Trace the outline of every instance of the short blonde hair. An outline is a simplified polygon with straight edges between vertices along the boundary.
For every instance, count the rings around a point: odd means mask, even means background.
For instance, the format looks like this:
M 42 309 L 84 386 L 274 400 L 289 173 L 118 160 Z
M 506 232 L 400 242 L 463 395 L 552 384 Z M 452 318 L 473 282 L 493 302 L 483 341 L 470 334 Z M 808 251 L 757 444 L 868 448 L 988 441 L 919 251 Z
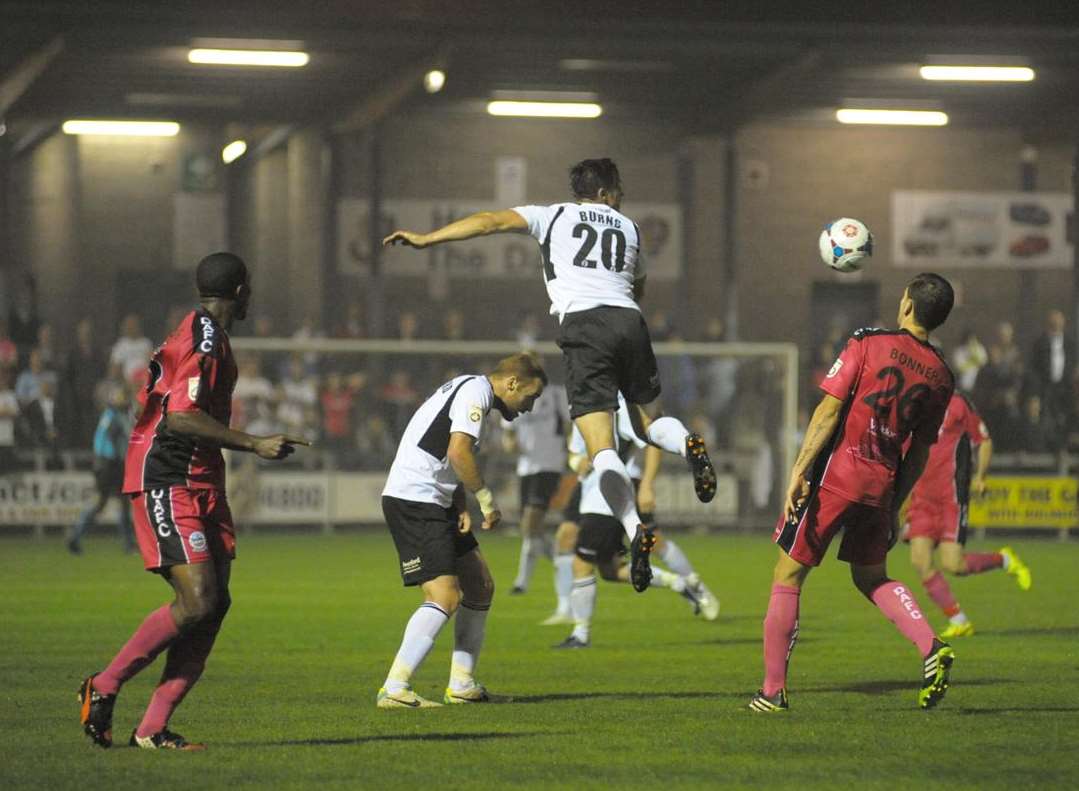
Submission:
M 492 372 L 496 376 L 505 377 L 514 376 L 526 380 L 539 379 L 545 387 L 548 383 L 548 377 L 539 359 L 535 354 L 528 352 L 523 352 L 503 358 L 499 361 Z

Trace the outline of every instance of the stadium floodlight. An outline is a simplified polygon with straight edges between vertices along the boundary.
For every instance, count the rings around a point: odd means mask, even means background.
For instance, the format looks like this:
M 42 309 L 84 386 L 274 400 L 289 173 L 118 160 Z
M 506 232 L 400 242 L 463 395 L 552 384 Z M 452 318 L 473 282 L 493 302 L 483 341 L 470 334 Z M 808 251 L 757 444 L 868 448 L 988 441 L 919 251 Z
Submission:
M 304 51 L 223 49 L 198 48 L 189 50 L 188 61 L 195 64 L 252 66 L 261 67 L 304 67 L 309 61 L 309 55 Z
M 541 117 L 550 118 L 577 118 L 590 119 L 599 117 L 603 111 L 600 104 L 589 102 L 556 102 L 496 100 L 488 103 L 487 108 L 488 113 L 495 116 Z
M 180 127 L 178 123 L 169 121 L 131 121 L 75 119 L 66 121 L 62 125 L 62 130 L 65 134 L 74 135 L 97 135 L 120 136 L 156 137 L 170 137 L 178 134 Z
M 1032 68 L 1015 66 L 981 66 L 959 65 L 926 65 L 919 68 L 920 75 L 924 80 L 941 81 L 1019 82 L 1028 82 L 1035 79 L 1035 72 Z
M 424 87 L 427 93 L 433 94 L 439 92 L 444 87 L 446 80 L 446 76 L 445 72 L 439 69 L 432 69 L 425 74 L 423 80 Z
M 836 117 L 839 122 L 846 124 L 905 125 L 924 126 L 945 126 L 950 120 L 946 113 L 939 111 L 915 110 L 896 110 L 874 109 L 843 108 L 836 111 Z
M 243 155 L 247 149 L 247 142 L 241 139 L 237 139 L 227 144 L 222 150 L 221 156 L 224 163 L 228 165 Z

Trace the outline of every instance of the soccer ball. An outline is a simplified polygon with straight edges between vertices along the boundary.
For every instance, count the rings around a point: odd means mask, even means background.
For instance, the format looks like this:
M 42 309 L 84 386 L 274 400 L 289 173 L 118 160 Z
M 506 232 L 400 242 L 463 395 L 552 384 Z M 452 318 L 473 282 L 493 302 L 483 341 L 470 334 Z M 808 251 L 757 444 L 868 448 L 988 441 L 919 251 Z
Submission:
M 859 220 L 851 218 L 840 218 L 826 225 L 819 238 L 819 246 L 822 259 L 827 265 L 840 272 L 850 272 L 859 270 L 865 258 L 873 253 L 873 237 L 867 226 Z

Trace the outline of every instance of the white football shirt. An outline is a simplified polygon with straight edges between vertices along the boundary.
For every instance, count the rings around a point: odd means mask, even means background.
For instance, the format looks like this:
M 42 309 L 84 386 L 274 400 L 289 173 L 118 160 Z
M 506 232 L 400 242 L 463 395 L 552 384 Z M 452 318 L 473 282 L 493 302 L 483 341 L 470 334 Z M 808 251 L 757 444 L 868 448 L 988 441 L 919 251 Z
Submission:
M 647 447 L 647 443 L 635 435 L 624 398 L 619 393 L 619 408 L 616 414 L 617 439 L 619 445 L 616 449 L 624 459 L 631 479 L 639 480 L 643 474 L 640 450 Z M 599 477 L 593 469 L 581 479 L 581 498 L 579 510 L 581 514 L 595 514 L 607 516 L 614 516 L 599 486 Z M 575 426 L 570 441 L 570 452 L 580 454 L 587 452 L 583 437 Z M 628 448 L 624 443 L 630 443 Z
M 409 422 L 400 442 L 382 494 L 414 502 L 431 503 L 447 508 L 452 504 L 452 495 L 460 482 L 446 457 L 451 433 L 461 432 L 472 436 L 478 446 L 485 420 L 494 402 L 494 393 L 490 382 L 484 375 L 466 375 L 457 377 L 443 385 L 419 407 Z
M 568 430 L 571 425 L 568 402 L 565 387 L 558 385 L 548 385 L 535 403 L 531 412 L 519 415 L 513 422 L 503 422 L 503 428 L 515 435 L 519 453 L 516 472 L 519 477 L 545 472 L 562 472 L 566 467 L 566 443 Z
M 545 206 L 530 205 L 513 208 L 527 223 L 529 232 L 540 244 L 547 290 L 552 303 L 551 312 L 561 322 L 566 314 L 601 306 L 639 308 L 633 297 L 633 283 L 645 276 L 639 230 L 635 223 L 617 210 L 600 203 L 580 203 L 568 202 Z

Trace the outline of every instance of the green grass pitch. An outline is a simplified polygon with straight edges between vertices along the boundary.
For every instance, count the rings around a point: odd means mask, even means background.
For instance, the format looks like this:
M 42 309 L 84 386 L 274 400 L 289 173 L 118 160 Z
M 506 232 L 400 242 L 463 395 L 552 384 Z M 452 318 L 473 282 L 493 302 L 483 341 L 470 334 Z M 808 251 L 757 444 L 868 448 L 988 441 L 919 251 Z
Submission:
M 211 746 L 202 754 L 149 753 L 121 746 L 99 751 L 80 732 L 75 692 L 83 675 L 103 667 L 147 612 L 168 598 L 166 586 L 105 538 L 91 540 L 83 558 L 69 557 L 59 541 L 3 540 L 0 668 L 0 788 L 89 788 L 673 788 L 1079 788 L 1079 615 L 1075 608 L 1079 546 L 1046 540 L 1013 542 L 1034 573 L 1034 588 L 1024 594 L 1000 571 L 953 582 L 955 591 L 979 629 L 975 637 L 958 641 L 952 688 L 939 709 L 926 713 L 915 708 L 920 660 L 910 645 L 850 585 L 846 566 L 831 557 L 811 577 L 803 598 L 800 641 L 792 663 L 790 713 L 765 717 L 743 710 L 762 677 L 760 635 L 775 550 L 764 536 L 677 537 L 723 604 L 716 623 L 694 619 L 682 599 L 663 589 L 635 595 L 629 587 L 601 583 L 592 649 L 572 652 L 550 650 L 569 630 L 536 625 L 553 608 L 549 564 L 541 563 L 529 594 L 509 597 L 518 544 L 509 534 L 480 537 L 499 586 L 478 675 L 493 692 L 514 696 L 514 703 L 421 710 L 376 710 L 374 699 L 418 595 L 400 587 L 390 538 L 380 530 L 338 535 L 242 536 L 233 575 L 234 605 L 202 680 L 172 719 L 175 730 Z M 114 736 L 124 746 L 160 671 L 161 659 L 124 688 L 117 705 Z M 448 675 L 452 628 L 447 627 L 415 682 L 420 693 L 439 697 Z M 901 545 L 892 555 L 892 575 L 910 582 L 927 608 Z

